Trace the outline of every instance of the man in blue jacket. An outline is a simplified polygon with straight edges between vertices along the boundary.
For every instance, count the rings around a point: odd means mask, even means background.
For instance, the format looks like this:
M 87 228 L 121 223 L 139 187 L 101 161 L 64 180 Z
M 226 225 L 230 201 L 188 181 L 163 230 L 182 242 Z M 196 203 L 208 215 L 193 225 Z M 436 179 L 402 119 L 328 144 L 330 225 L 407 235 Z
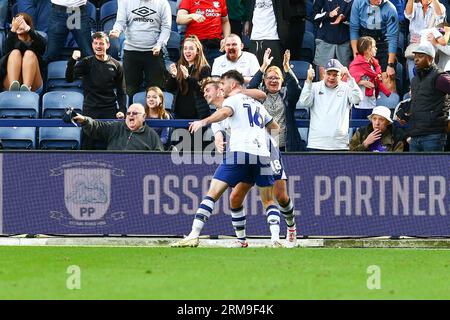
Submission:
M 398 39 L 399 27 L 397 11 L 394 5 L 389 0 L 354 0 L 351 12 L 350 23 L 350 37 L 353 54 L 356 57 L 357 49 L 357 41 L 360 36 L 370 36 L 376 40 L 377 52 L 376 56 L 382 69 L 387 75 L 391 77 L 395 75 L 395 65 Z

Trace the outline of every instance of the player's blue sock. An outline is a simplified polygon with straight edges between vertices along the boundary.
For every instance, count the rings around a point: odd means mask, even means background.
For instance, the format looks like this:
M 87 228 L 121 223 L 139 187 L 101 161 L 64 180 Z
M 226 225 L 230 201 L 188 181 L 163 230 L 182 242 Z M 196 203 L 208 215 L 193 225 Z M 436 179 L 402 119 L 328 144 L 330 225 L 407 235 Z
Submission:
M 209 218 L 214 209 L 215 201 L 214 199 L 208 196 L 205 196 L 196 212 L 193 223 L 192 228 L 192 230 L 188 237 L 198 237 L 203 229 L 204 225 Z
M 238 240 L 243 241 L 247 240 L 246 239 L 246 228 L 245 230 L 246 223 L 246 219 L 245 212 L 243 206 L 240 207 L 235 209 L 231 208 L 232 222 L 233 227 L 235 231 L 236 237 L 237 235 Z
M 292 228 L 295 227 L 295 220 L 293 203 L 292 202 L 290 198 L 287 205 L 283 207 L 284 206 L 279 205 L 280 209 L 280 211 L 284 217 L 285 220 L 288 228 Z
M 271 205 L 266 208 L 267 220 L 268 224 L 269 222 L 269 226 L 271 234 L 271 240 L 274 241 L 279 241 L 280 225 L 280 213 L 278 207 L 275 205 Z

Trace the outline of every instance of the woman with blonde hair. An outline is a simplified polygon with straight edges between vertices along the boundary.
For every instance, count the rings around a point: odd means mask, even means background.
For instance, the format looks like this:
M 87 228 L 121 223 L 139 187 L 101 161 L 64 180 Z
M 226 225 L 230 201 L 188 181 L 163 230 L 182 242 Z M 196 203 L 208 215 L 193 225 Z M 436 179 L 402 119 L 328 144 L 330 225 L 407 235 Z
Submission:
M 166 120 L 171 119 L 171 116 L 165 109 L 164 95 L 162 90 L 158 86 L 154 86 L 147 88 L 146 93 L 145 114 L 147 119 L 161 119 Z M 152 127 L 160 137 L 161 141 L 166 151 L 170 145 L 170 141 L 171 127 Z
M 181 56 L 177 64 L 171 64 L 169 68 L 170 75 L 166 86 L 167 90 L 175 95 L 172 112 L 176 118 L 183 119 L 202 119 L 208 117 L 210 113 L 209 106 L 201 93 L 200 82 L 211 74 L 211 69 L 204 55 L 202 44 L 196 36 L 188 36 L 183 42 Z
M 6 54 L 0 59 L 0 78 L 3 84 L 4 90 L 17 91 L 37 91 L 42 90 L 43 81 L 41 72 L 44 66 L 43 56 L 46 49 L 46 40 L 38 33 L 34 30 L 33 23 L 31 16 L 25 13 L 18 13 L 12 20 L 11 29 L 7 36 L 5 43 L 5 50 Z

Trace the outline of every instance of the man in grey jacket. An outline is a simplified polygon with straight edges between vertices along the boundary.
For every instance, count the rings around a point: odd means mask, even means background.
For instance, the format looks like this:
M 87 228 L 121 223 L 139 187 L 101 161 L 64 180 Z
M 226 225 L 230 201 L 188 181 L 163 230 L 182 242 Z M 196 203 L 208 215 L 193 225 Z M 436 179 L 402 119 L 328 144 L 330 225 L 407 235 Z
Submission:
M 123 62 L 124 72 L 127 91 L 130 101 L 132 101 L 133 95 L 138 92 L 144 79 L 144 87 L 155 86 L 163 88 L 164 66 L 161 48 L 166 45 L 170 36 L 172 19 L 170 6 L 167 0 L 129 0 L 127 1 L 119 1 L 116 21 L 112 29 L 109 34 L 111 38 L 118 38 L 120 33 L 124 32 L 125 36 Z
M 83 130 L 85 134 L 94 138 L 107 141 L 107 150 L 149 150 L 164 151 L 160 139 L 157 133 L 145 124 L 145 110 L 142 104 L 137 103 L 131 105 L 127 110 L 125 122 L 103 122 L 97 121 L 89 117 L 78 114 L 72 119 L 83 126 Z

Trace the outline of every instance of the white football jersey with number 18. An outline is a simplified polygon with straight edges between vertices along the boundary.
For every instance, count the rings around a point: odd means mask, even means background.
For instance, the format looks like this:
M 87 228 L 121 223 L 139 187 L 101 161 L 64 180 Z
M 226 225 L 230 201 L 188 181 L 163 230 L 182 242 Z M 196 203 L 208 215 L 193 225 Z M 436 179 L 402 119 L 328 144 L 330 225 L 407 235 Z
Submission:
M 229 151 L 234 152 L 238 151 L 261 156 L 270 156 L 270 153 L 268 149 L 266 125 L 273 120 L 272 118 L 261 103 L 252 98 L 240 93 L 224 99 L 223 107 L 230 107 L 233 111 L 233 115 L 228 118 L 229 122 L 230 134 Z

